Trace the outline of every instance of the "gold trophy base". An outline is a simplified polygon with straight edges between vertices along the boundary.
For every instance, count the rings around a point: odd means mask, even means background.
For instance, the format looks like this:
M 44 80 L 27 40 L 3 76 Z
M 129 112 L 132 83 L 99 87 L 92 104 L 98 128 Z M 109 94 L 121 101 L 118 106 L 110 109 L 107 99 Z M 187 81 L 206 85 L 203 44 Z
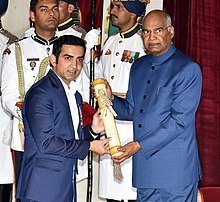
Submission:
M 120 156 L 120 155 L 124 153 L 122 152 L 117 150 L 119 146 L 115 146 L 111 148 L 110 147 L 110 152 L 111 156 L 114 156 L 112 157 L 116 156 Z

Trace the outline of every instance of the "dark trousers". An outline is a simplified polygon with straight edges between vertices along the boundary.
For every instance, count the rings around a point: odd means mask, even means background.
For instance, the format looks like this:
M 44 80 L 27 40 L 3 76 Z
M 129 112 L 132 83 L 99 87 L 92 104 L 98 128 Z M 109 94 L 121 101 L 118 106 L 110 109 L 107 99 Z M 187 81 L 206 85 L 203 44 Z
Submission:
M 18 181 L 19 175 L 22 161 L 23 157 L 23 152 L 19 151 L 15 151 L 14 149 L 15 166 L 15 178 L 17 183 Z
M 12 185 L 14 184 L 0 184 L 0 202 L 9 202 L 11 201 L 12 191 Z

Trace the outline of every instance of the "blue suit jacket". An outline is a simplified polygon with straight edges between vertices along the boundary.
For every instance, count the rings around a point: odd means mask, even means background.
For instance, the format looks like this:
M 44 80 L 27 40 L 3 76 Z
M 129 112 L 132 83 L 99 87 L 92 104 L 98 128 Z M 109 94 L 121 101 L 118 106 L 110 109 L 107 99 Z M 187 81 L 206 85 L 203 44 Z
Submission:
M 134 141 L 138 141 L 141 146 L 141 150 L 136 153 L 133 157 L 133 185 L 138 188 L 168 188 L 188 185 L 197 182 L 201 175 L 201 171 L 196 140 L 195 121 L 195 117 L 200 98 L 202 83 L 202 79 L 200 67 L 187 56 L 176 49 L 172 44 L 170 48 L 163 56 L 156 57 L 149 55 L 144 56 L 136 61 L 132 66 L 130 74 L 129 87 L 126 100 L 115 97 L 113 106 L 118 115 L 118 119 L 126 119 L 134 121 Z
M 21 171 L 17 188 L 17 197 L 26 198 L 42 202 L 67 201 L 72 201 L 73 189 L 74 184 L 72 183 L 73 169 L 76 165 L 78 159 L 84 159 L 88 153 L 90 145 L 89 141 L 93 139 L 87 128 L 82 132 L 81 123 L 81 119 L 78 128 L 78 132 L 81 140 L 75 140 L 75 136 L 69 105 L 63 86 L 61 82 L 54 72 L 51 69 L 44 78 L 32 86 L 30 90 L 27 93 L 22 111 L 25 131 L 25 145 Z M 79 109 L 79 117 L 81 113 L 82 99 L 80 94 L 76 91 L 76 99 Z

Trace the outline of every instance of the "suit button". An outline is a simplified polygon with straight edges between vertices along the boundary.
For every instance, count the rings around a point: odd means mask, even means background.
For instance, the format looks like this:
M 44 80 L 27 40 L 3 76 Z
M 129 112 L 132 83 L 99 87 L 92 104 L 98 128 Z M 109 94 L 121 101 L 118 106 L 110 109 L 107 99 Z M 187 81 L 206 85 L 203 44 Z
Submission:
M 150 68 L 153 70 L 155 70 L 155 67 L 153 66 Z
M 116 52 L 116 56 L 120 55 L 119 54 L 119 52 Z
M 113 68 L 115 68 L 116 64 L 113 64 Z
M 143 113 L 145 111 L 142 109 L 140 109 L 140 113 Z
M 144 94 L 143 99 L 147 99 L 148 97 L 149 96 L 145 95 Z
M 112 81 L 114 78 L 114 76 L 111 76 Z
M 138 124 L 138 127 L 141 128 L 142 126 L 142 124 Z
M 150 84 L 152 82 L 149 80 L 148 79 L 147 84 Z

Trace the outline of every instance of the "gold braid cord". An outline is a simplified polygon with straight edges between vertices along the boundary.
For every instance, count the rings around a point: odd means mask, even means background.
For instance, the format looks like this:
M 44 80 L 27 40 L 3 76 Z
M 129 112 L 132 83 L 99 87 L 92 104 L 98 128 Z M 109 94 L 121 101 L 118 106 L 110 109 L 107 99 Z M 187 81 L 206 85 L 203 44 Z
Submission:
M 40 65 L 38 75 L 37 76 L 38 80 L 39 80 L 45 76 L 46 70 L 48 65 L 50 64 L 49 57 L 47 57 L 43 59 Z
M 15 42 L 15 50 L 16 62 L 18 75 L 19 87 L 19 94 L 20 92 L 19 100 L 16 104 L 17 108 L 17 112 L 19 119 L 18 128 L 20 136 L 20 141 L 22 149 L 24 149 L 24 128 L 22 122 L 19 120 L 22 120 L 21 113 L 21 107 L 23 104 L 25 94 L 24 75 L 22 63 L 22 59 L 21 54 L 22 56 L 21 49 L 21 48 L 18 42 Z
M 21 48 L 18 42 L 15 42 L 15 50 L 16 62 L 18 75 L 19 87 L 19 91 L 20 95 L 19 100 L 23 102 L 24 101 L 25 91 L 25 87 L 24 74 L 23 70 L 22 59 L 21 54 L 22 56 Z

